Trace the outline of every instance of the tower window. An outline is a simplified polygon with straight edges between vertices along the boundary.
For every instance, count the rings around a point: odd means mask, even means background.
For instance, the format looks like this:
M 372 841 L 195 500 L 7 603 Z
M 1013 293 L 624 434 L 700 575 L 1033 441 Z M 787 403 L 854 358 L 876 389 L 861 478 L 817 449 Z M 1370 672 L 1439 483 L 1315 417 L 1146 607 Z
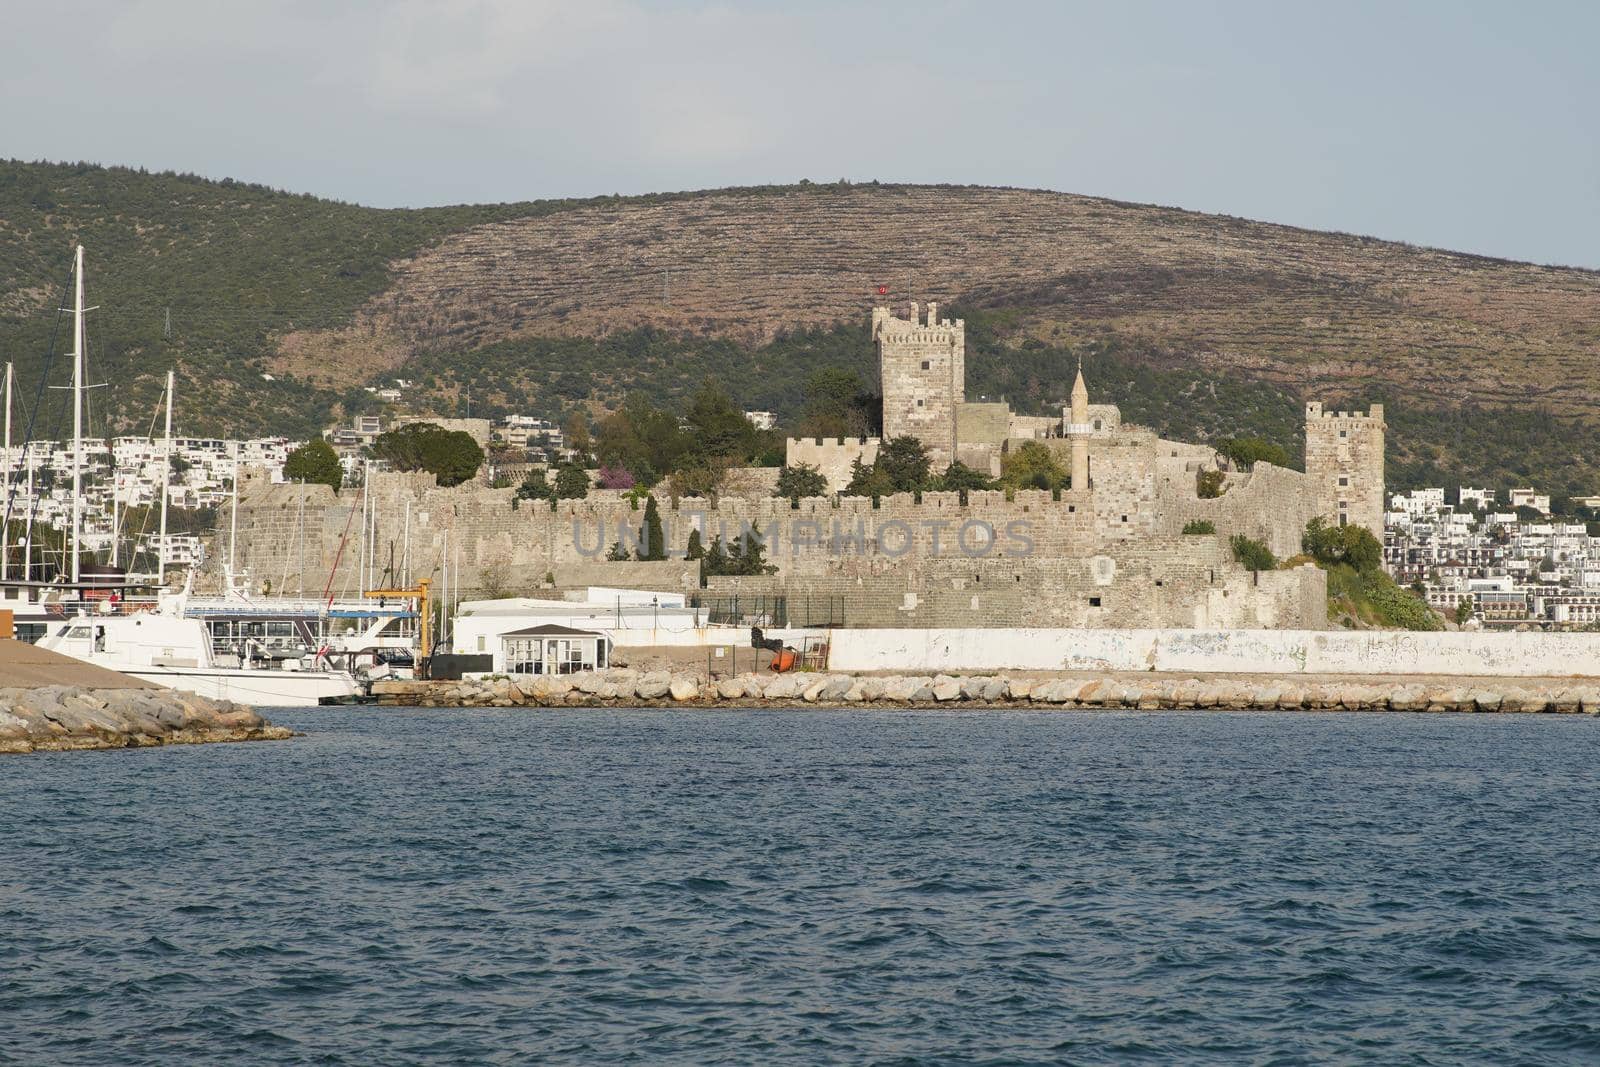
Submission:
M 921 369 L 925 371 L 931 369 L 931 362 L 926 360 L 921 362 Z
M 1101 598 L 1097 596 L 1088 598 L 1090 608 L 1091 607 L 1101 607 Z
M 1347 438 L 1347 431 L 1342 429 L 1339 432 L 1339 438 Z
M 1340 477 L 1338 482 L 1339 486 L 1344 487 L 1348 486 L 1348 477 Z
M 916 402 L 917 407 L 924 407 L 924 400 L 919 398 Z

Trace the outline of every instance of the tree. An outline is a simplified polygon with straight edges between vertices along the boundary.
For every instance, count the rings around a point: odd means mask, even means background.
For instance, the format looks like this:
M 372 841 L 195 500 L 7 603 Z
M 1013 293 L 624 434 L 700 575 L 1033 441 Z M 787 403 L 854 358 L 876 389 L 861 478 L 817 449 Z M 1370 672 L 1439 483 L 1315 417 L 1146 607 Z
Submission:
M 606 555 L 606 560 L 613 562 L 629 561 L 631 558 L 628 552 L 622 545 L 620 540 L 613 543 Z
M 1189 520 L 1182 529 L 1182 535 L 1212 535 L 1216 532 L 1214 523 L 1209 520 Z
M 435 475 L 436 483 L 443 488 L 458 485 L 474 477 L 483 464 L 484 453 L 472 436 L 464 431 L 450 431 L 431 423 L 414 423 L 380 434 L 373 444 L 374 455 L 400 471 L 425 470 Z
M 602 466 L 599 470 L 597 475 L 598 487 L 610 490 L 628 490 L 633 488 L 636 482 L 632 474 L 620 466 Z
M 828 492 L 828 484 L 826 479 L 814 465 L 798 464 L 794 466 L 784 466 L 780 470 L 774 495 L 795 500 L 802 497 L 825 496 Z
M 725 545 L 720 536 L 714 537 L 710 548 L 702 561 L 702 576 L 755 576 L 773 573 L 777 568 L 766 563 L 764 541 L 758 527 L 752 526 L 747 533 L 733 539 Z
M 554 488 L 549 483 L 546 471 L 542 469 L 532 469 L 527 473 L 515 492 L 514 500 L 555 500 Z
M 685 417 L 691 437 L 690 450 L 701 456 L 728 458 L 743 461 L 752 454 L 757 434 L 755 427 L 732 402 L 726 391 L 712 380 L 707 379 L 692 399 Z
M 875 465 L 864 464 L 858 456 L 852 463 L 852 476 L 844 491 L 844 495 L 879 497 L 889 495 L 895 491 L 893 484 L 888 475 Z
M 646 499 L 646 504 L 641 536 L 641 541 L 638 551 L 638 559 L 645 561 L 666 560 L 667 554 L 663 526 L 655 496 L 649 495 Z
M 1278 560 L 1263 542 L 1238 534 L 1230 538 L 1230 546 L 1235 560 L 1251 571 L 1273 570 L 1278 566 Z
M 574 463 L 567 463 L 558 468 L 554 486 L 554 494 L 557 499 L 582 499 L 586 497 L 590 488 L 588 475 L 583 468 Z
M 987 476 L 957 460 L 949 464 L 943 474 L 935 480 L 937 488 L 944 491 L 958 491 L 985 490 L 993 488 L 994 482 Z
M 884 442 L 880 449 L 874 466 L 883 473 L 896 492 L 916 491 L 927 487 L 929 479 L 930 462 L 926 448 L 918 438 L 910 435 L 902 435 Z
M 689 560 L 702 560 L 706 554 L 699 529 L 694 527 L 690 532 L 687 542 L 685 558 Z
M 1454 611 L 1454 621 L 1461 626 L 1471 619 L 1474 613 L 1473 601 L 1469 598 L 1463 598 L 1458 603 Z
M 579 462 L 586 459 L 592 447 L 592 442 L 588 417 L 580 410 L 573 410 L 564 424 L 565 445 L 574 451 Z
M 1037 489 L 1054 490 L 1064 488 L 1070 484 L 1070 473 L 1061 465 L 1052 451 L 1039 441 L 1026 441 L 1003 455 L 1001 482 L 1004 486 L 1014 489 Z
M 1364 527 L 1356 525 L 1330 526 L 1319 516 L 1309 520 L 1302 536 L 1302 549 L 1324 567 L 1346 564 L 1362 574 L 1372 573 L 1380 568 L 1382 560 L 1382 547 L 1375 536 Z
M 336 492 L 341 488 L 343 480 L 343 469 L 334 450 L 326 441 L 319 438 L 311 441 L 289 453 L 284 466 L 284 477 L 291 482 L 303 481 L 307 483 L 328 485 Z
M 823 367 L 812 373 L 803 387 L 803 402 L 800 429 L 802 436 L 838 437 L 843 436 L 861 436 L 871 431 L 872 420 L 867 410 L 871 400 L 862 393 L 859 377 L 855 371 L 837 367 Z
M 1217 443 L 1216 451 L 1228 459 L 1237 470 L 1248 471 L 1259 461 L 1264 461 L 1280 467 L 1289 468 L 1290 461 L 1288 453 L 1283 447 L 1259 437 L 1226 438 Z
M 1221 497 L 1224 493 L 1225 479 L 1224 474 L 1221 470 L 1209 469 L 1203 469 L 1196 472 L 1196 495 L 1202 499 L 1213 499 Z

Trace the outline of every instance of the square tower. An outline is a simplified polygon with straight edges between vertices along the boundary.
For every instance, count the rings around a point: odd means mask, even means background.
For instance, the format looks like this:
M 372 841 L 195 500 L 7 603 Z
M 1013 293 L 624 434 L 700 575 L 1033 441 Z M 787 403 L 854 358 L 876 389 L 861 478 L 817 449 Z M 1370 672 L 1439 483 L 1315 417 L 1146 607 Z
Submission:
M 1318 513 L 1330 523 L 1362 525 L 1381 541 L 1384 535 L 1384 455 L 1386 427 L 1382 404 L 1373 404 L 1368 412 L 1324 412 L 1321 403 L 1309 402 L 1306 406 L 1306 472 L 1315 492 Z
M 941 469 L 955 457 L 957 445 L 956 409 L 964 400 L 964 320 L 938 320 L 938 304 L 929 302 L 926 320 L 921 320 L 919 306 L 913 302 L 909 319 L 896 318 L 888 307 L 873 309 L 872 331 L 879 350 L 883 404 L 883 439 L 906 435 L 917 437 L 928 448 L 935 469 Z

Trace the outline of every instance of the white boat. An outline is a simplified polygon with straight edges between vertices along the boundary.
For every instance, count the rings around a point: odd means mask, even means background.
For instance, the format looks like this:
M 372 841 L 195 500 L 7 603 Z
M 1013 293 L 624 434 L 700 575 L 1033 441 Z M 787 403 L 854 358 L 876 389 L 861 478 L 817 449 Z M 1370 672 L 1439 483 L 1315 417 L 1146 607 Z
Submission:
M 156 684 L 205 696 L 265 707 L 314 706 L 324 697 L 353 697 L 359 692 L 358 684 L 349 671 L 302 659 L 272 659 L 270 667 L 234 666 L 217 662 L 204 621 L 182 615 L 181 597 L 166 598 L 160 609 L 127 614 L 79 615 L 65 620 L 38 642 L 40 647 Z

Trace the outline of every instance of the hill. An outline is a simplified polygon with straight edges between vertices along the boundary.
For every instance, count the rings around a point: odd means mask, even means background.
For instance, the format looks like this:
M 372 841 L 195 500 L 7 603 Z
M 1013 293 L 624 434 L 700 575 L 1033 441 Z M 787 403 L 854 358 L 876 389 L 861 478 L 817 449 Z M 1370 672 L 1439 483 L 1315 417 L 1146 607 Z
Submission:
M 1394 480 L 1540 482 L 1559 492 L 1600 490 L 1600 474 L 1583 448 L 1600 385 L 1600 273 L 1501 261 L 1375 240 L 1060 193 L 1010 189 L 830 184 L 408 211 L 371 210 L 242 184 L 83 166 L 7 163 L 0 171 L 0 345 L 30 371 L 46 346 L 73 238 L 89 245 L 98 377 L 118 383 L 108 405 L 131 427 L 144 419 L 166 365 L 181 367 L 183 420 L 192 430 L 305 432 L 376 402 L 360 386 L 401 375 L 419 383 L 409 400 L 447 412 L 523 409 L 550 414 L 613 403 L 632 388 L 674 398 L 714 375 L 745 405 L 793 412 L 805 377 L 819 365 L 872 366 L 864 323 L 882 285 L 895 303 L 936 298 L 970 320 L 969 393 L 1006 396 L 1021 410 L 1047 410 L 1063 398 L 1080 352 L 1100 393 L 1126 405 L 1132 418 L 1196 437 L 1255 431 L 1294 444 L 1300 398 L 1389 404 Z

